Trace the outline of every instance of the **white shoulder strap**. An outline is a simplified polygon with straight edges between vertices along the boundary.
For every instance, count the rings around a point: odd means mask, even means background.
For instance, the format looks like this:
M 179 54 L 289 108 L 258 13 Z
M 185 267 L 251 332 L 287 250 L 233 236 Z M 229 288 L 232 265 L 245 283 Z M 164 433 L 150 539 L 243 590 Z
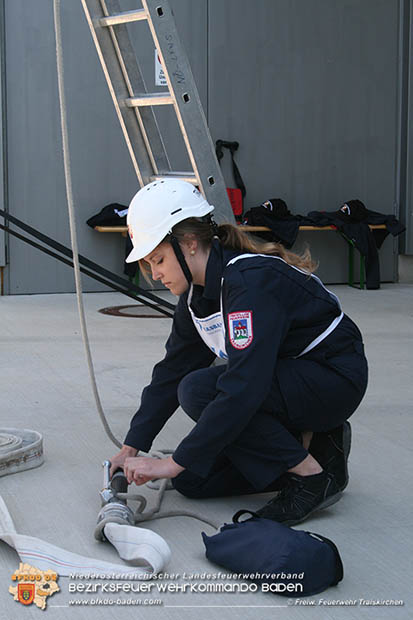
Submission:
M 266 254 L 260 254 L 246 253 L 236 256 L 227 263 L 227 267 L 233 264 L 240 259 L 258 257 L 263 257 L 267 258 L 280 260 L 291 268 L 307 276 L 312 278 L 320 284 L 323 288 L 336 302 L 341 311 L 341 304 L 337 296 L 328 289 L 325 286 L 319 278 L 315 275 L 311 273 L 305 271 L 295 266 L 288 263 L 280 257 Z
M 325 287 L 321 280 L 316 276 L 298 268 L 284 261 L 281 257 L 269 255 L 246 253 L 235 257 L 228 262 L 227 266 L 234 264 L 238 260 L 246 258 L 252 258 L 257 256 L 271 258 L 280 260 L 293 269 L 305 275 L 314 279 L 335 301 L 340 311 L 340 313 L 330 324 L 327 329 L 323 332 L 315 339 L 302 351 L 294 358 L 300 357 L 313 349 L 325 339 L 329 334 L 333 332 L 343 318 L 344 314 L 341 308 L 340 302 L 337 296 Z

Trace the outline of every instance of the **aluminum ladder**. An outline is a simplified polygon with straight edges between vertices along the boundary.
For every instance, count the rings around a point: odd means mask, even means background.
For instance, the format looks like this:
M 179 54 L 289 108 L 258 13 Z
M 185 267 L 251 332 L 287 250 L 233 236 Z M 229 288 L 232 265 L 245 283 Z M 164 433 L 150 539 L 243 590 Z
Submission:
M 85 13 L 134 168 L 141 187 L 155 180 L 165 178 L 180 178 L 196 185 L 204 195 L 208 202 L 215 207 L 214 215 L 217 222 L 235 222 L 226 189 L 187 56 L 180 41 L 172 12 L 167 0 L 142 0 L 142 8 L 121 12 L 119 0 L 81 0 Z M 148 93 L 144 81 L 142 73 L 128 34 L 127 23 L 146 21 L 165 73 L 168 88 L 166 92 Z M 172 170 L 152 107 L 162 105 L 173 105 L 192 168 L 191 172 L 177 172 Z

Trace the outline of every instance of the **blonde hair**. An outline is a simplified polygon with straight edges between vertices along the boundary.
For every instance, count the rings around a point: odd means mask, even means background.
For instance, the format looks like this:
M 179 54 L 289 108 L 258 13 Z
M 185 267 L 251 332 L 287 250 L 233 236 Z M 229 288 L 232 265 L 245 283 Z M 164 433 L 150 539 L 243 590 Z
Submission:
M 265 254 L 282 258 L 285 262 L 310 274 L 315 271 L 318 265 L 312 259 L 309 249 L 305 248 L 302 254 L 297 254 L 286 249 L 280 242 L 267 242 L 251 235 L 234 225 L 227 223 L 216 226 L 208 220 L 192 217 L 180 222 L 173 227 L 172 233 L 181 244 L 190 237 L 195 238 L 205 248 L 209 247 L 214 236 L 218 238 L 222 247 L 254 254 Z M 145 279 L 150 282 L 150 268 L 145 260 L 139 260 L 139 267 Z M 169 240 L 167 236 L 161 243 Z

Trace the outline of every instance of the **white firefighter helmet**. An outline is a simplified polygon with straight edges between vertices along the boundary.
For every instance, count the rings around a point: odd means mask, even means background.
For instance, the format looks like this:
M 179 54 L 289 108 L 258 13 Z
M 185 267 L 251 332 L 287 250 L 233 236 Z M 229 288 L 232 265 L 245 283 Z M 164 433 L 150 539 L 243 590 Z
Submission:
M 201 217 L 206 215 L 214 209 L 193 185 L 185 181 L 177 179 L 164 179 L 155 181 L 145 186 L 137 192 L 130 204 L 127 217 L 127 223 L 132 243 L 133 249 L 126 259 L 128 263 L 137 261 L 152 252 L 155 248 L 171 231 L 176 224 L 185 219 L 192 217 Z

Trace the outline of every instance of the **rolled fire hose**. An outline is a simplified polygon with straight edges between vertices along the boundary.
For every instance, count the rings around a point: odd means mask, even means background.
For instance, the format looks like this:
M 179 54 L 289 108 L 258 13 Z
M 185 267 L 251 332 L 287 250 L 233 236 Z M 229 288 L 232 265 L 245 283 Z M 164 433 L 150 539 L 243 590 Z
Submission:
M 33 430 L 12 428 L 0 428 L 0 476 L 15 473 L 40 466 L 44 462 L 43 453 L 43 442 L 41 434 Z
M 68 576 L 74 573 L 86 573 L 113 574 L 144 577 L 148 577 L 163 570 L 170 558 L 171 553 L 168 545 L 161 536 L 149 530 L 136 527 L 124 520 L 108 520 L 102 529 L 102 534 L 117 550 L 121 558 L 128 561 L 128 565 L 115 564 L 79 555 L 58 547 L 38 538 L 17 533 L 15 526 L 4 501 L 0 495 L 0 539 L 15 549 L 19 555 L 22 562 L 33 565 L 42 570 L 53 569 L 61 576 Z M 28 429 L 0 428 L 0 477 L 40 466 L 43 462 L 43 441 L 40 433 Z
M 116 548 L 122 558 L 129 561 L 129 565 L 112 563 L 83 556 L 58 547 L 38 538 L 21 534 L 17 532 L 6 505 L 0 495 L 0 539 L 16 550 L 22 562 L 35 566 L 41 570 L 55 570 L 59 576 L 69 576 L 73 574 L 99 574 L 146 578 L 163 570 L 170 558 L 170 549 L 166 542 L 156 533 L 133 526 L 121 525 L 117 523 L 109 523 L 104 527 L 105 535 Z

